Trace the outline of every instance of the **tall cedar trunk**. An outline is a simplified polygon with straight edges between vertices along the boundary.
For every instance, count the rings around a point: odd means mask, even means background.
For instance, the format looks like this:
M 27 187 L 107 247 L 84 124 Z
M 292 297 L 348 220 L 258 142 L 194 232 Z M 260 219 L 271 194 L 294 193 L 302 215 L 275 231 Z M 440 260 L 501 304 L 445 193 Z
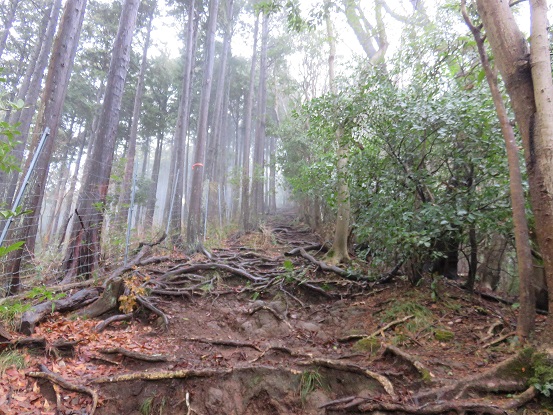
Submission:
M 65 209 L 64 214 L 57 218 L 57 223 L 55 227 L 55 231 L 58 235 L 59 242 L 58 246 L 60 249 L 64 241 L 68 225 L 71 218 L 73 209 L 72 210 L 78 175 L 80 170 L 81 162 L 84 151 L 85 143 L 86 127 L 79 136 L 79 146 L 78 155 L 75 164 L 75 168 L 71 180 L 69 189 L 67 193 Z M 60 220 L 62 227 L 61 231 L 58 231 Z
M 40 93 L 45 70 L 48 64 L 48 58 L 52 49 L 52 46 L 61 8 L 61 0 L 55 0 L 49 14 L 48 25 L 43 36 L 39 42 L 40 48 L 40 52 L 37 58 L 33 69 L 28 87 L 23 96 L 25 104 L 22 110 L 14 112 L 10 118 L 12 124 L 19 122 L 21 126 L 17 127 L 21 134 L 19 139 L 19 143 L 12 152 L 17 164 L 21 164 L 23 157 L 25 146 L 27 142 L 32 120 Z M 10 206 L 16 190 L 18 179 L 20 176 L 18 172 L 12 172 L 5 199 Z
M 265 145 L 266 123 L 267 91 L 267 57 L 269 24 L 269 14 L 263 14 L 260 59 L 258 98 L 257 124 L 255 134 L 252 181 L 252 201 L 251 212 L 255 217 L 254 224 L 257 225 L 259 218 L 264 212 L 264 153 Z
M 156 7 L 155 0 L 150 6 L 148 23 L 142 53 L 142 58 L 139 72 L 138 79 L 133 107 L 132 119 L 126 155 L 125 168 L 119 200 L 119 207 L 120 207 L 118 224 L 127 223 L 127 219 L 131 196 L 132 177 L 134 170 L 136 150 L 136 145 L 140 115 L 141 111 L 144 88 L 144 80 L 145 74 L 148 64 L 147 56 L 150 43 L 150 39 L 152 28 L 152 23 Z
M 336 131 L 337 157 L 337 172 L 338 176 L 337 193 L 337 212 L 333 244 L 326 257 L 329 262 L 335 264 L 340 262 L 349 260 L 349 255 L 347 246 L 347 242 L 349 233 L 350 209 L 349 189 L 347 181 L 347 166 L 348 164 L 347 151 L 343 144 L 344 127 L 341 124 Z M 334 64 L 336 52 L 336 44 L 333 27 L 330 16 L 326 16 L 326 21 L 327 33 L 330 49 L 328 61 L 329 63 L 329 84 L 331 93 L 336 94 L 335 81 L 335 71 Z M 315 212 L 318 221 L 319 212 Z
M 197 137 L 193 162 L 192 183 L 187 229 L 187 243 L 190 249 L 200 249 L 202 245 L 201 238 L 201 211 L 203 187 L 203 182 L 205 167 L 205 154 L 208 130 L 208 117 L 215 52 L 215 34 L 219 4 L 219 0 L 210 0 L 205 49 L 205 59 L 199 112 Z
M 188 167 L 188 163 L 185 162 L 185 158 L 187 147 L 192 95 L 192 89 L 193 67 L 196 50 L 198 31 L 198 19 L 195 9 L 195 1 L 193 0 L 189 3 L 188 14 L 188 18 L 186 38 L 186 52 L 184 60 L 181 93 L 178 112 L 177 121 L 173 138 L 176 149 L 174 153 L 175 159 L 173 163 L 171 163 L 165 205 L 166 215 L 169 215 L 170 205 L 172 198 L 173 180 L 177 179 L 177 183 L 171 216 L 165 219 L 171 224 L 170 231 L 173 236 L 173 240 L 175 243 L 181 240 L 182 225 L 183 198 L 186 194 L 185 171 Z M 175 177 L 178 169 L 179 175 Z
M 537 121 L 541 119 L 536 106 L 533 77 L 528 60 L 529 50 L 524 36 L 517 26 L 508 3 L 500 0 L 477 0 L 477 8 L 485 27 L 495 60 L 504 80 L 511 102 L 522 138 L 528 177 L 531 202 L 536 221 L 540 226 L 536 228 L 537 237 L 543 259 L 549 293 L 553 291 L 553 218 L 553 204 L 552 191 L 553 165 L 551 157 L 551 136 L 546 136 Z M 547 320 L 548 328 L 543 331 L 544 340 L 551 344 L 553 340 L 553 318 L 550 314 Z M 539 18 L 538 13 L 533 13 L 533 19 Z M 540 90 L 537 94 L 543 96 Z M 537 4 L 532 2 L 533 7 Z M 551 74 L 549 69 L 549 79 Z
M 10 239 L 26 241 L 24 247 L 10 254 L 10 260 L 9 270 L 11 277 L 9 293 L 14 295 L 19 289 L 20 281 L 19 277 L 21 262 L 24 250 L 32 253 L 34 249 L 44 192 L 58 127 L 76 52 L 86 7 L 86 0 L 68 0 L 66 4 L 55 41 L 52 55 L 50 61 L 42 99 L 42 104 L 37 119 L 34 132 L 34 136 L 38 137 L 46 128 L 50 128 L 50 136 L 44 146 L 35 168 L 36 174 L 33 182 L 29 185 L 23 206 L 33 213 L 24 216 L 22 226 L 15 231 Z
M 32 51 L 23 79 L 18 89 L 17 94 L 14 100 L 16 101 L 20 100 L 24 101 L 29 89 L 32 78 L 42 47 L 42 42 L 49 26 L 50 17 L 53 6 L 53 2 L 47 2 L 44 6 L 42 13 L 42 18 L 38 32 L 38 36 Z M 23 154 L 23 150 L 27 137 L 18 137 L 19 141 L 17 146 L 10 152 L 15 158 L 16 165 L 20 165 Z M 11 193 L 9 184 L 0 190 L 0 201 L 4 201 L 6 206 L 11 206 L 15 189 Z M 10 173 L 0 170 L 0 183 L 9 183 L 11 177 L 16 176 L 14 182 L 14 189 L 20 172 L 16 171 Z M 9 117 L 9 122 L 12 126 L 18 123 L 22 110 L 12 111 Z M 53 26 L 52 39 L 54 35 L 55 26 L 57 23 L 57 17 L 56 22 Z M 20 154 L 19 157 L 15 155 L 16 152 Z M 62 0 L 58 0 L 60 4 Z
M 8 12 L 4 18 L 2 19 L 4 24 L 4 29 L 0 37 L 0 58 L 2 57 L 7 41 L 11 27 L 12 27 L 18 7 L 22 0 L 12 0 L 8 3 L 10 3 Z
M 271 159 L 270 162 L 269 185 L 269 213 L 273 214 L 276 213 L 276 136 L 270 136 L 270 147 L 269 151 Z
M 525 208 L 525 197 L 521 171 L 519 163 L 519 154 L 514 132 L 509 119 L 498 84 L 497 77 L 491 67 L 481 34 L 479 29 L 472 24 L 462 1 L 463 15 L 475 39 L 481 60 L 491 92 L 505 142 L 509 168 L 511 200 L 519 280 L 519 295 L 520 309 L 518 317 L 517 332 L 518 336 L 523 339 L 528 337 L 535 327 L 535 298 L 532 284 L 533 264 L 529 232 Z
M 120 18 L 118 31 L 114 44 L 101 112 L 98 122 L 98 131 L 93 146 L 91 155 L 87 160 L 87 171 L 77 205 L 78 220 L 73 221 L 70 244 L 66 255 L 64 267 L 66 272 L 63 282 L 68 282 L 81 274 L 90 275 L 98 266 L 100 251 L 100 231 L 102 227 L 105 205 L 111 171 L 123 91 L 129 65 L 132 39 L 136 22 L 139 0 L 125 0 Z
M 156 148 L 154 156 L 154 160 L 152 168 L 151 181 L 149 192 L 148 200 L 146 205 L 146 209 L 144 223 L 144 227 L 146 231 L 150 230 L 152 227 L 156 204 L 156 199 L 159 176 L 160 171 L 162 150 L 163 142 L 163 131 L 158 131 L 156 144 Z
M 223 40 L 223 49 L 221 53 L 219 74 L 217 82 L 215 97 L 213 118 L 214 122 L 213 131 L 210 137 L 208 156 L 209 167 L 207 171 L 209 179 L 221 184 L 222 178 L 218 173 L 220 165 L 225 162 L 221 158 L 224 144 L 222 141 L 224 112 L 224 103 L 227 89 L 226 86 L 228 75 L 228 61 L 232 37 L 233 0 L 227 0 L 225 8 L 225 17 L 223 23 L 225 26 L 225 32 Z
M 251 227 L 250 190 L 250 153 L 251 149 L 252 121 L 253 105 L 254 97 L 255 73 L 257 57 L 257 43 L 259 23 L 259 14 L 257 14 L 253 34 L 253 48 L 250 72 L 248 94 L 245 102 L 243 152 L 242 169 L 242 189 L 241 193 L 242 197 L 241 204 L 241 220 L 244 231 L 249 231 Z

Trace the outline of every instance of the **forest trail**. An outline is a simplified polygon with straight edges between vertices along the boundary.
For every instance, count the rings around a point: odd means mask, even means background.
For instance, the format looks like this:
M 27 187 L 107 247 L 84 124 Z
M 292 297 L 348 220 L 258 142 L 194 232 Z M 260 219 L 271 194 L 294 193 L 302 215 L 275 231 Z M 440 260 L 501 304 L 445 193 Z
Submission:
M 323 255 L 314 250 L 320 239 L 298 221 L 291 210 L 270 218 L 257 232 L 229 237 L 224 248 L 214 249 L 211 261 L 200 255 L 189 257 L 176 253 L 162 263 L 138 266 L 129 274 L 130 284 L 149 284 L 172 271 L 172 280 L 164 279 L 166 293 L 149 294 L 151 303 L 169 319 L 168 328 L 163 330 L 163 318 L 148 311 L 135 314 L 131 321 L 112 322 L 102 331 L 95 330 L 102 321 L 97 319 L 83 319 L 55 312 L 37 326 L 31 338 L 8 333 L 12 340 L 3 344 L 24 352 L 25 368 L 7 367 L 0 378 L 0 414 L 91 414 L 92 398 L 99 400 L 95 413 L 106 415 L 149 414 L 189 414 L 212 415 L 382 413 L 508 413 L 502 408 L 515 407 L 526 402 L 495 391 L 523 392 L 526 383 L 510 379 L 495 365 L 509 358 L 524 372 L 524 359 L 510 343 L 516 318 L 513 308 L 469 294 L 456 285 L 442 280 L 426 281 L 416 288 L 399 278 L 387 284 L 345 278 L 333 272 L 321 272 L 320 267 L 301 256 L 285 255 L 297 247 L 306 247 L 320 261 Z M 218 264 L 216 268 L 190 271 L 192 265 Z M 174 271 L 188 269 L 186 274 Z

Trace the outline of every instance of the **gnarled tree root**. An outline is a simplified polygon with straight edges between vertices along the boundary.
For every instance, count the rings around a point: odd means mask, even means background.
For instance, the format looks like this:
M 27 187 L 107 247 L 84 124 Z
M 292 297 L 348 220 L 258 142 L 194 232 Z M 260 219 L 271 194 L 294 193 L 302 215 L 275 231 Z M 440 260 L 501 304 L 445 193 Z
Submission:
M 90 411 L 89 415 L 94 415 L 98 402 L 98 393 L 94 390 L 88 387 L 71 383 L 60 376 L 52 372 L 45 366 L 41 364 L 40 367 L 41 372 L 31 372 L 26 375 L 36 378 L 41 378 L 46 379 L 60 386 L 65 389 L 86 394 L 92 397 L 92 407 Z

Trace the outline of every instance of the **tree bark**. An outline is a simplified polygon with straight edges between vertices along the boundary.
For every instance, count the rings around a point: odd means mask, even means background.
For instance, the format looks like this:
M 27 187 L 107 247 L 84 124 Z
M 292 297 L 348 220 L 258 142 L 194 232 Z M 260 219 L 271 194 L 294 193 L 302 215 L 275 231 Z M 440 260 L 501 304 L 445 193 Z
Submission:
M 89 276 L 98 267 L 100 251 L 100 240 L 106 199 L 113 160 L 117 130 L 125 80 L 127 75 L 130 60 L 131 44 L 137 17 L 139 0 L 125 0 L 120 18 L 118 31 L 114 44 L 101 112 L 98 123 L 98 130 L 92 150 L 92 154 L 87 158 L 87 171 L 77 205 L 77 211 L 82 220 L 75 220 L 72 227 L 70 243 L 63 266 L 66 272 L 64 283 L 71 282 L 77 275 L 84 274 Z
M 28 65 L 33 68 L 28 86 L 22 86 L 21 95 L 19 98 L 23 99 L 25 103 L 24 108 L 11 114 L 10 119 L 10 123 L 14 124 L 20 122 L 18 129 L 21 134 L 18 145 L 13 149 L 12 154 L 15 158 L 17 163 L 21 165 L 23 159 L 24 151 L 27 142 L 33 116 L 34 116 L 37 103 L 41 90 L 41 85 L 48 62 L 48 60 L 51 50 L 61 9 L 61 0 L 55 0 L 48 14 L 48 25 L 42 37 L 37 45 L 40 51 L 37 57 L 34 65 Z M 20 176 L 18 172 L 12 172 L 5 199 L 10 206 L 17 187 L 18 180 Z
M 256 17 L 253 35 L 253 49 L 251 63 L 249 82 L 248 92 L 245 104 L 244 123 L 243 153 L 242 160 L 242 189 L 241 193 L 242 197 L 241 204 L 241 220 L 243 229 L 247 231 L 251 229 L 250 194 L 250 155 L 251 149 L 252 121 L 253 105 L 254 97 L 255 73 L 257 57 L 257 43 L 259 23 L 259 12 Z
M 140 117 L 144 87 L 144 79 L 148 63 L 147 56 L 149 48 L 152 28 L 152 24 L 156 7 L 156 2 L 150 5 L 148 20 L 142 53 L 142 58 L 138 78 L 133 108 L 132 118 L 127 150 L 126 155 L 125 169 L 124 173 L 119 201 L 120 210 L 118 223 L 122 224 L 127 222 L 127 218 L 130 205 L 132 180 L 134 170 L 139 121 Z
M 208 117 L 215 53 L 215 34 L 219 4 L 219 0 L 210 0 L 206 42 L 205 45 L 205 58 L 202 89 L 200 99 L 200 106 L 198 120 L 198 130 L 193 163 L 192 184 L 187 227 L 187 244 L 189 248 L 195 250 L 201 248 L 202 244 L 201 235 L 201 204 L 203 189 L 203 183 L 205 167 L 205 154 L 208 130 Z
M 513 219 L 518 271 L 520 284 L 519 295 L 520 308 L 518 317 L 517 334 L 521 339 L 526 339 L 534 329 L 535 323 L 535 297 L 532 282 L 533 266 L 530 239 L 525 207 L 525 197 L 521 171 L 519 163 L 519 154 L 514 132 L 509 119 L 498 85 L 497 77 L 491 67 L 484 45 L 484 41 L 481 36 L 480 30 L 473 25 L 465 9 L 465 0 L 462 3 L 463 16 L 473 35 L 477 45 L 480 57 L 491 92 L 505 142 L 509 168 L 510 184 L 510 193 Z
M 186 51 L 183 70 L 181 94 L 176 125 L 174 135 L 174 144 L 176 148 L 175 155 L 175 163 L 171 164 L 166 199 L 166 214 L 169 214 L 172 195 L 173 180 L 177 180 L 176 192 L 173 203 L 172 216 L 166 219 L 171 225 L 170 227 L 174 243 L 180 242 L 182 235 L 182 222 L 183 200 L 186 194 L 185 169 L 188 169 L 188 164 L 185 160 L 185 153 L 187 148 L 191 106 L 193 70 L 194 61 L 196 50 L 198 31 L 198 17 L 196 16 L 195 1 L 191 0 L 188 9 L 188 17 L 186 39 Z M 178 177 L 175 176 L 180 169 Z
M 47 140 L 35 167 L 36 173 L 34 181 L 30 184 L 24 204 L 25 208 L 34 212 L 24 216 L 22 225 L 13 235 L 10 239 L 26 241 L 24 247 L 10 254 L 10 264 L 9 268 L 11 276 L 9 294 L 14 294 L 20 289 L 20 268 L 24 249 L 28 252 L 33 252 L 35 243 L 45 187 L 49 169 L 49 164 L 53 153 L 55 139 L 60 121 L 64 102 L 76 52 L 86 6 L 86 0 L 68 0 L 65 6 L 64 13 L 58 31 L 49 65 L 41 106 L 34 129 L 38 144 L 38 138 L 46 128 L 50 128 L 50 136 Z
M 255 215 L 254 225 L 258 224 L 260 216 L 264 213 L 264 177 L 265 163 L 264 156 L 266 129 L 267 88 L 267 55 L 269 27 L 269 13 L 263 14 L 261 40 L 260 63 L 259 75 L 257 123 L 255 135 L 252 182 L 252 199 L 251 214 Z
M 477 7 L 485 28 L 498 68 L 502 75 L 508 92 L 522 138 L 529 183 L 529 188 L 532 206 L 536 221 L 540 226 L 536 228 L 538 242 L 543 258 L 549 293 L 553 290 L 553 225 L 553 166 L 551 150 L 551 136 L 546 136 L 541 128 L 543 117 L 543 109 L 538 109 L 534 89 L 534 80 L 529 61 L 529 55 L 532 62 L 538 57 L 530 56 L 527 42 L 517 26 L 508 2 L 500 0 L 477 0 Z M 549 344 L 553 343 L 553 316 L 549 315 L 547 322 L 548 328 L 542 331 L 544 339 Z M 535 4 L 533 1 L 533 39 L 535 43 L 535 20 L 540 18 L 536 14 Z M 538 52 L 534 43 L 534 54 Z M 542 92 L 538 88 L 538 96 Z M 549 79 L 551 74 L 549 68 Z

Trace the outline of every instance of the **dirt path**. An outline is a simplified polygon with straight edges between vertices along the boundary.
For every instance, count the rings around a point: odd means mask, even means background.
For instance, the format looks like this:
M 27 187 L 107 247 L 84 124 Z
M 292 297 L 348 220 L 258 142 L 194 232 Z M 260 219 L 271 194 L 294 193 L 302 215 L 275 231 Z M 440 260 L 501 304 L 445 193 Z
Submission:
M 165 331 L 162 317 L 148 311 L 131 320 L 112 323 L 100 333 L 94 330 L 101 320 L 83 320 L 55 314 L 38 326 L 34 337 L 43 337 L 47 345 L 63 342 L 77 342 L 71 355 L 64 355 L 63 349 L 46 346 L 45 354 L 26 355 L 27 369 L 8 369 L 0 379 L 0 414 L 40 413 L 45 414 L 89 414 L 92 406 L 91 395 L 98 394 L 97 414 L 195 414 L 216 415 L 370 413 L 374 411 L 400 413 L 447 413 L 462 408 L 478 413 L 490 413 L 508 398 L 483 401 L 454 382 L 469 376 L 477 376 L 515 353 L 508 341 L 516 320 L 512 309 L 474 297 L 455 286 L 442 281 L 413 288 L 400 279 L 386 286 L 325 271 L 302 256 L 285 254 L 296 247 L 307 247 L 319 262 L 323 256 L 314 249 L 320 240 L 295 220 L 293 212 L 285 212 L 267 222 L 259 232 L 229 238 L 226 248 L 214 250 L 211 261 L 200 255 L 190 258 L 178 255 L 163 263 L 136 268 L 131 277 L 144 282 L 160 292 L 150 302 L 169 319 Z M 49 380 L 33 378 L 47 369 L 73 385 L 88 388 L 71 392 Z M 438 396 L 424 394 L 438 387 L 451 389 Z M 484 379 L 498 389 L 506 385 L 496 378 Z M 446 395 L 453 406 L 436 407 Z M 524 391 L 526 384 L 510 385 L 512 391 Z M 170 274 L 162 286 L 151 282 Z

